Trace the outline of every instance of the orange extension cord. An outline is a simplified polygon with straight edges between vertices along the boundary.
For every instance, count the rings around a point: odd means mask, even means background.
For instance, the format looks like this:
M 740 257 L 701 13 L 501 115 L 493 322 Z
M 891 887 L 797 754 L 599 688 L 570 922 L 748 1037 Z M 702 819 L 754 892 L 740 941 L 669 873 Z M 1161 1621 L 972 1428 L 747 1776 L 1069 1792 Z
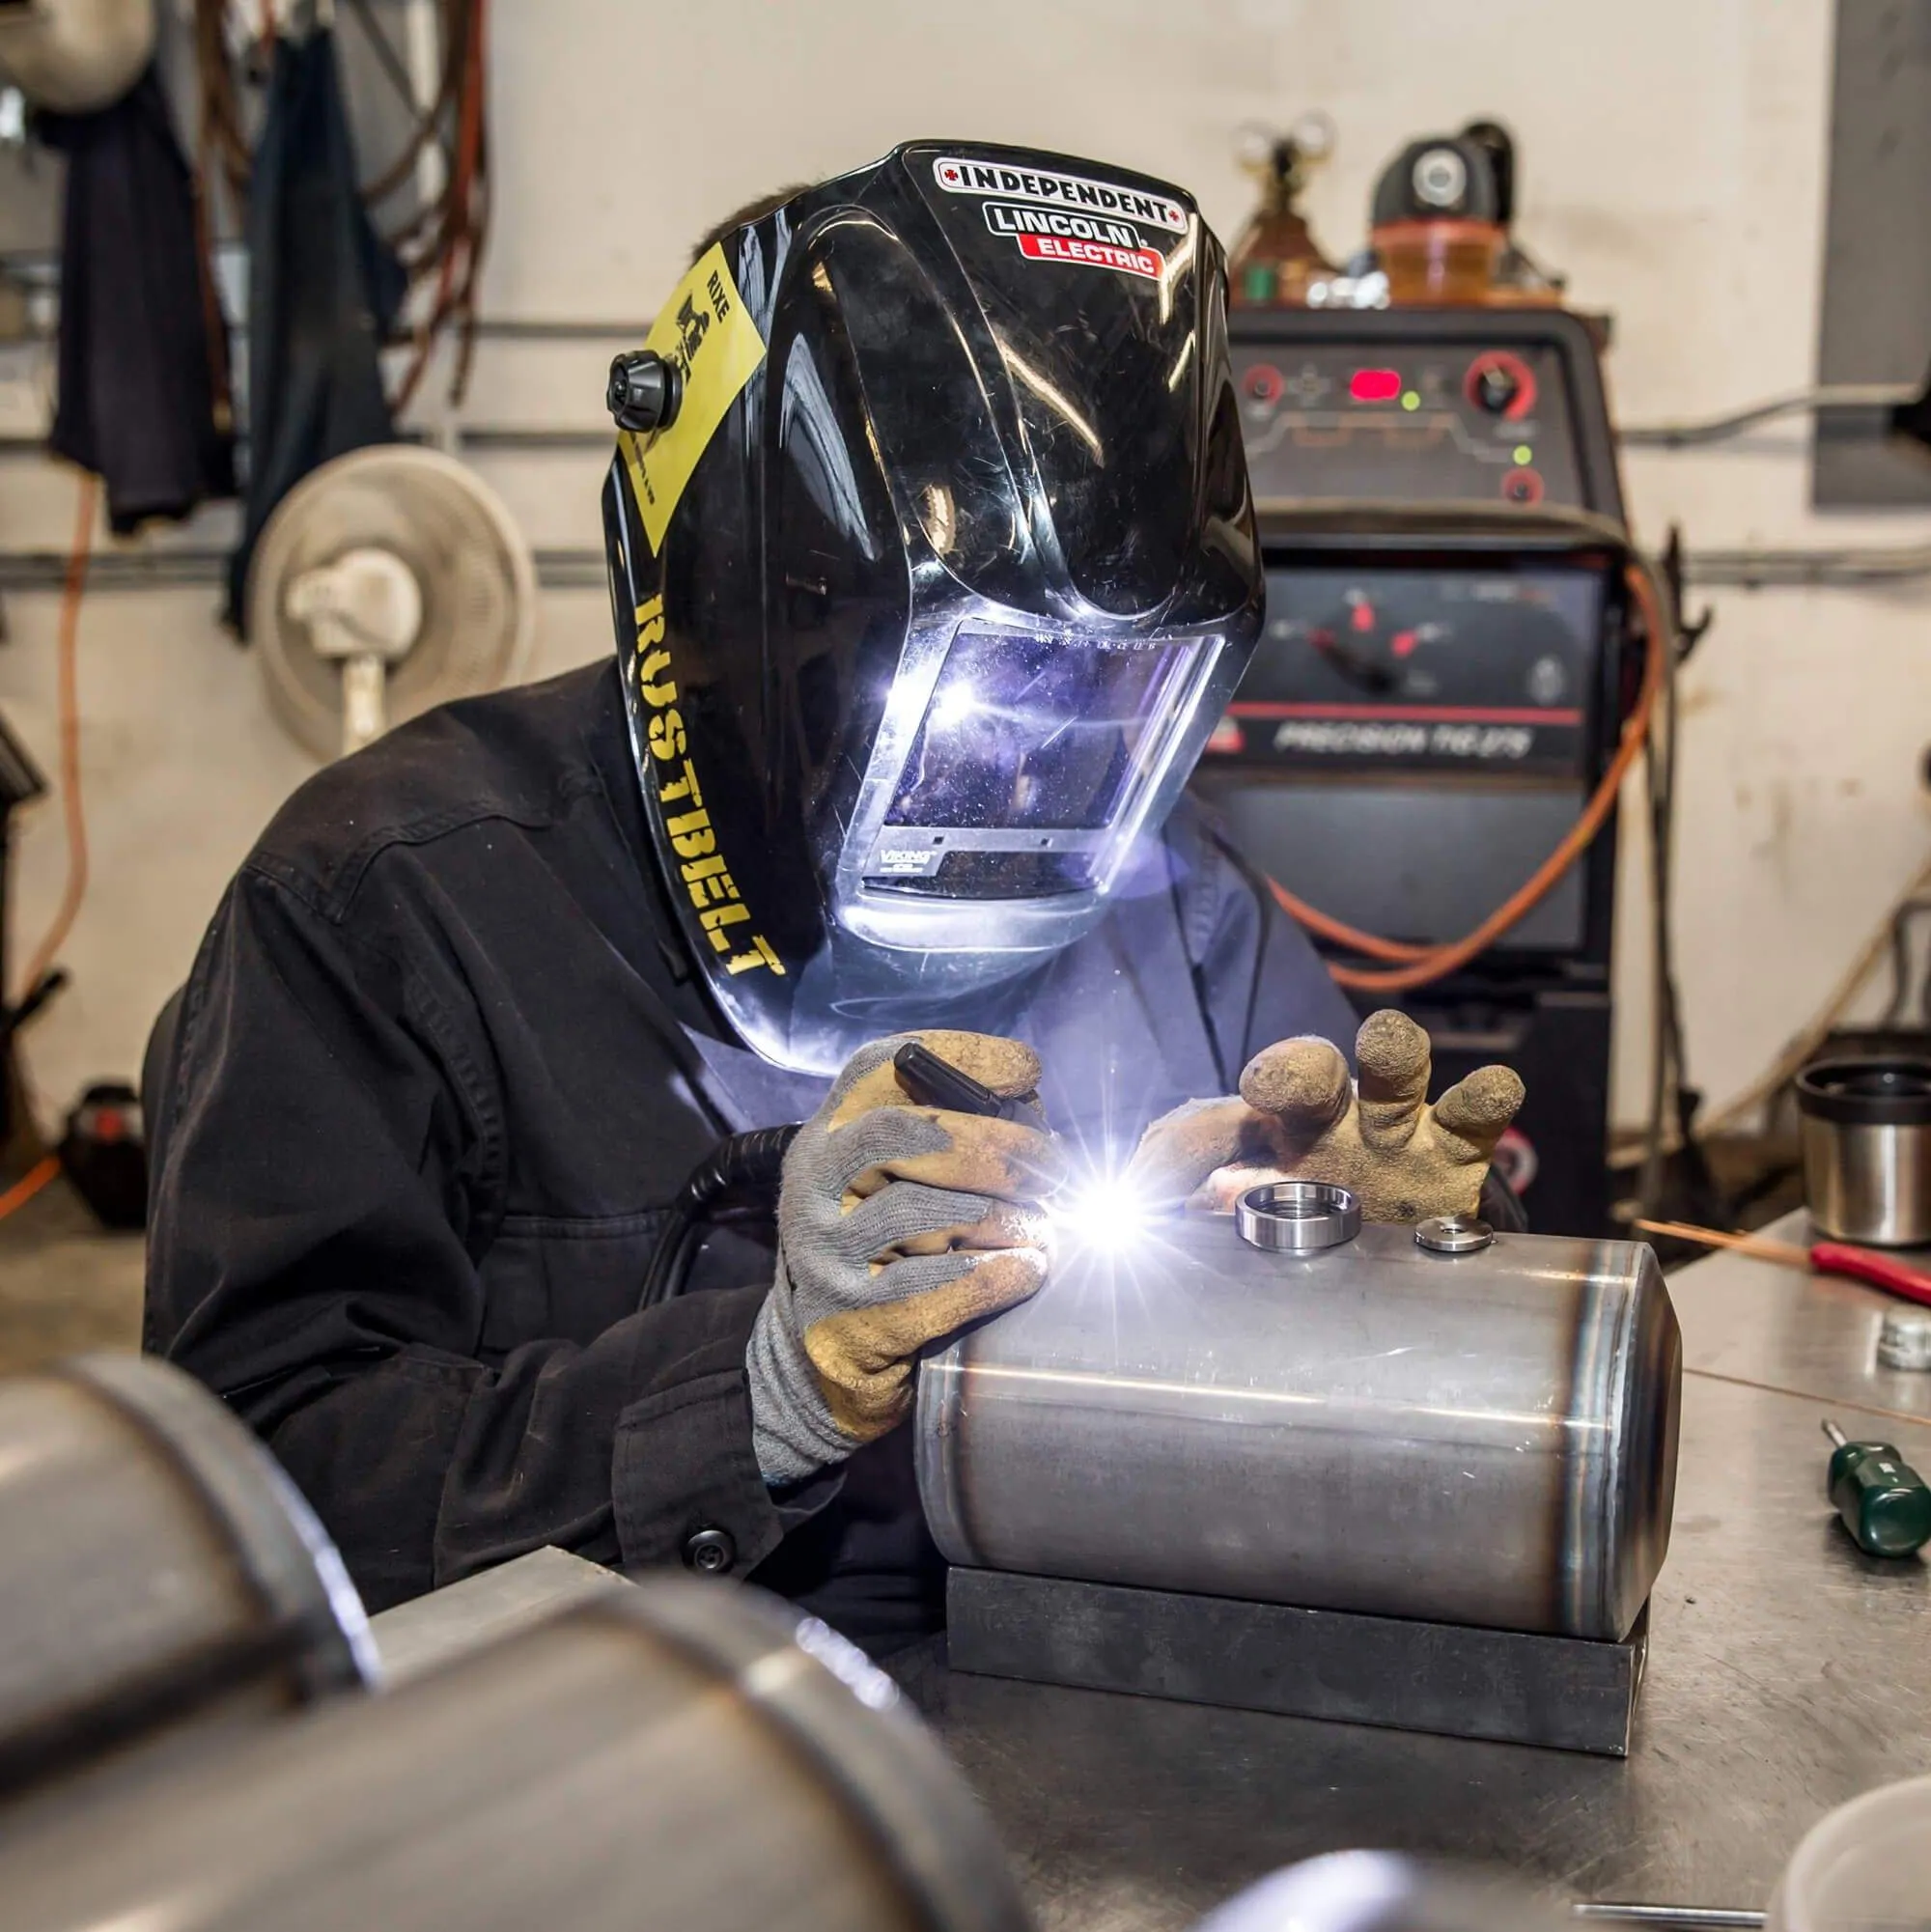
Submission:
M 1645 742 L 1665 677 L 1668 635 L 1651 578 L 1637 566 L 1626 573 L 1647 634 L 1647 655 L 1637 700 L 1624 724 L 1618 748 L 1580 817 L 1534 875 L 1463 938 L 1439 946 L 1419 946 L 1366 933 L 1318 910 L 1271 878 L 1267 881 L 1280 908 L 1309 931 L 1348 949 L 1392 965 L 1387 971 L 1332 965 L 1331 977 L 1344 988 L 1393 995 L 1444 977 L 1485 949 L 1542 900 L 1593 839 L 1618 798 L 1622 784 Z
M 86 892 L 89 874 L 89 854 L 81 787 L 78 679 L 78 629 L 98 510 L 100 480 L 91 472 L 83 472 L 78 492 L 75 523 L 59 618 L 58 659 L 59 781 L 68 846 L 68 874 L 62 897 L 51 923 L 20 979 L 17 998 L 25 999 L 40 983 L 70 933 Z
M 35 1197 L 60 1174 L 63 1165 L 57 1155 L 46 1155 L 18 1181 L 0 1194 L 0 1220 L 3 1220 Z

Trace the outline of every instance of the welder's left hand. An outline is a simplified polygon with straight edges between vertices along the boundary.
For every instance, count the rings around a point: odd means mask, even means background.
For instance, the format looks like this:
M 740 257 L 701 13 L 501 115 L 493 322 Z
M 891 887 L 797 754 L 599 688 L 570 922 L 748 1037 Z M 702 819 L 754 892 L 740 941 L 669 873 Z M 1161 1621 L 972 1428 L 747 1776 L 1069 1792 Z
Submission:
M 1293 1038 L 1263 1050 L 1243 1072 L 1239 1097 L 1189 1102 L 1150 1126 L 1130 1166 L 1126 1180 L 1154 1203 L 1230 1211 L 1246 1189 L 1282 1179 L 1316 1180 L 1350 1188 L 1368 1220 L 1401 1222 L 1475 1211 L 1494 1148 L 1521 1106 L 1525 1088 L 1514 1071 L 1494 1065 L 1478 1069 L 1427 1105 L 1431 1059 L 1427 1034 L 1406 1015 L 1386 1009 L 1369 1016 L 1357 1033 L 1358 1088 L 1339 1050 L 1324 1038 Z

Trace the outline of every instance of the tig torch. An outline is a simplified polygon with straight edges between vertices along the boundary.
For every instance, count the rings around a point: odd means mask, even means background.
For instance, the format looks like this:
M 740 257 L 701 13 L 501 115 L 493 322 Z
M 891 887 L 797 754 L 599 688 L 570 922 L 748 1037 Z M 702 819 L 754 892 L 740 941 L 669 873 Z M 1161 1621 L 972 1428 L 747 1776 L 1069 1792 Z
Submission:
M 781 1180 L 784 1156 L 800 1129 L 797 1122 L 725 1136 L 698 1162 L 668 1208 L 646 1269 L 639 1305 L 644 1308 L 683 1294 L 704 1232 L 729 1211 L 745 1219 L 769 1214 Z M 911 1102 L 951 1111 L 1015 1121 L 1029 1119 L 1031 1110 L 1026 1102 L 1006 1099 L 914 1040 L 899 1048 L 892 1062 L 898 1086 Z

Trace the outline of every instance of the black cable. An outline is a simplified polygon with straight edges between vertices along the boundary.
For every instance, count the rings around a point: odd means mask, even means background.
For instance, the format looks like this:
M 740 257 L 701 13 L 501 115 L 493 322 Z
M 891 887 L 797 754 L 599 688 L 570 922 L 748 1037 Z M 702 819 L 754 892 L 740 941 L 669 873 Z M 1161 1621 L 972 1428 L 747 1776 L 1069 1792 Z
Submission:
M 1707 1159 L 1693 1132 L 1693 1117 L 1703 1096 L 1689 1082 L 1678 982 L 1675 975 L 1672 912 L 1674 807 L 1677 748 L 1679 667 L 1688 651 L 1680 624 L 1680 575 L 1672 574 L 1669 582 L 1671 633 L 1665 656 L 1665 678 L 1645 766 L 1652 913 L 1654 1027 L 1651 1059 L 1651 1109 L 1638 1194 L 1648 1214 L 1657 1215 L 1663 1207 L 1665 1133 L 1673 1127 L 1680 1143 L 1693 1215 L 1703 1219 L 1722 1219 L 1722 1202 Z
M 738 1216 L 769 1215 L 781 1180 L 783 1159 L 800 1129 L 797 1123 L 731 1134 L 718 1142 L 693 1169 L 667 1210 L 644 1275 L 638 1307 L 647 1308 L 683 1294 L 689 1270 L 706 1230 L 716 1225 L 735 1201 Z
M 1662 1011 L 1668 1042 L 1669 1079 L 1691 1218 L 1705 1224 L 1730 1226 L 1735 1217 L 1716 1180 L 1704 1144 L 1694 1132 L 1694 1120 L 1704 1095 L 1690 1081 L 1682 1018 L 1681 996 L 1674 966 L 1673 919 L 1668 907 L 1673 887 L 1673 848 L 1678 719 L 1677 664 L 1672 663 L 1669 679 L 1669 731 L 1666 744 L 1661 816 L 1657 834 L 1664 856 L 1665 921 L 1659 966 L 1663 994 Z
M 1685 593 L 1687 564 L 1680 524 L 1672 523 L 1669 527 L 1661 562 L 1663 579 L 1668 594 L 1673 626 L 1676 633 L 1676 661 L 1679 668 L 1687 663 L 1714 624 L 1716 612 L 1713 606 L 1706 605 L 1701 615 L 1693 620 L 1688 616 Z
M 1680 527 L 1671 524 L 1662 562 L 1673 634 L 1666 659 L 1664 711 L 1667 719 L 1660 755 L 1646 760 L 1653 865 L 1655 967 L 1656 1050 L 1653 1056 L 1652 1133 L 1660 1136 L 1665 1110 L 1674 1113 L 1677 1132 L 1686 1149 L 1694 1148 L 1689 1126 L 1699 1097 L 1688 1085 L 1679 989 L 1674 968 L 1672 900 L 1674 817 L 1680 670 L 1714 620 L 1709 610 L 1693 628 L 1685 618 L 1683 557 Z M 1656 1168 L 1644 1178 L 1661 1187 L 1661 1142 L 1658 1138 Z M 1692 1152 L 1688 1163 L 1708 1177 L 1699 1152 Z M 1661 1200 L 1651 1196 L 1646 1202 L 1652 1213 L 1661 1211 Z
M 1907 928 L 1912 906 L 1908 903 L 1898 907 L 1889 921 L 1889 941 L 1890 967 L 1890 994 L 1877 1022 L 1881 1028 L 1894 1027 L 1902 1017 L 1906 996 L 1906 985 L 1910 963 Z
M 1931 949 L 1928 948 L 1924 972 L 1918 991 L 1918 1025 L 1931 1030 Z
M 1652 924 L 1652 1030 L 1649 1075 L 1650 1108 L 1637 1196 L 1646 1214 L 1655 1218 L 1662 1204 L 1665 1134 L 1669 1105 L 1671 1062 L 1671 1030 L 1666 1010 L 1671 998 L 1668 900 L 1668 854 L 1665 844 L 1669 816 L 1662 746 L 1665 735 L 1674 739 L 1675 656 L 1673 648 L 1665 654 L 1665 680 L 1644 758 L 1648 876 Z
M 1891 972 L 1890 995 L 1876 1023 L 1885 1028 L 1911 1024 L 1911 927 L 1919 914 L 1931 913 L 1931 900 L 1914 899 L 1900 904 L 1891 917 L 1889 938 Z M 1927 956 L 1926 975 L 1917 991 L 1917 1024 L 1931 1024 L 1931 956 Z
M 1798 394 L 1769 400 L 1703 421 L 1622 426 L 1616 432 L 1617 439 L 1624 447 L 1657 447 L 1675 449 L 1702 446 L 1729 439 L 1764 423 L 1791 414 L 1815 414 L 1830 408 L 1887 408 L 1915 400 L 1919 391 L 1908 384 L 1832 384 Z

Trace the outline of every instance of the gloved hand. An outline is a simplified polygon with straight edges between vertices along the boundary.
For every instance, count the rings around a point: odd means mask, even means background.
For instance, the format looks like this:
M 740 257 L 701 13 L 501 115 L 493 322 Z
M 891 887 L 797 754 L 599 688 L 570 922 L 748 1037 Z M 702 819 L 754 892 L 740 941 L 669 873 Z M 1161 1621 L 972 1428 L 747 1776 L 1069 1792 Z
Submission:
M 1385 1009 L 1368 1017 L 1357 1033 L 1358 1091 L 1350 1079 L 1342 1052 L 1325 1038 L 1296 1038 L 1267 1048 L 1244 1069 L 1238 1098 L 1189 1102 L 1150 1126 L 1128 1169 L 1127 1182 L 1150 1201 L 1229 1211 L 1248 1188 L 1287 1178 L 1343 1185 L 1356 1194 L 1367 1220 L 1403 1222 L 1475 1210 L 1494 1147 L 1523 1103 L 1524 1087 L 1514 1071 L 1496 1065 L 1479 1068 L 1427 1106 L 1431 1057 L 1427 1034 L 1403 1013 Z
M 1046 1276 L 1041 1203 L 1061 1178 L 1059 1150 L 1044 1128 L 917 1106 L 896 1084 L 892 1055 L 912 1037 L 1005 1098 L 1031 1098 L 1041 1068 L 1031 1049 L 1011 1040 L 963 1032 L 930 1031 L 874 1042 L 856 1051 L 786 1156 L 778 1211 L 779 1250 L 775 1280 L 753 1330 L 746 1357 L 757 1460 L 767 1482 L 797 1481 L 883 1435 L 904 1418 L 912 1401 L 914 1361 L 923 1345 L 1032 1296 Z

